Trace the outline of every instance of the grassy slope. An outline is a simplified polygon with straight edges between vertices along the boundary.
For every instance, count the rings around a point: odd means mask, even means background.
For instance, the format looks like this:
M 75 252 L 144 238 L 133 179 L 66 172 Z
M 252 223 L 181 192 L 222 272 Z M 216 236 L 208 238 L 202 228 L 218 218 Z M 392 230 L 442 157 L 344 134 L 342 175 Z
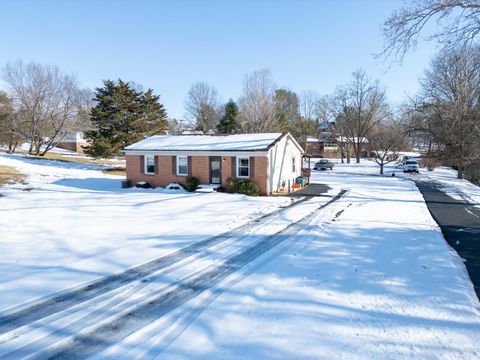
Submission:
M 0 165 L 0 186 L 3 186 L 10 183 L 15 183 L 19 182 L 21 183 L 25 183 L 25 181 L 26 175 L 20 172 L 14 168 L 13 167 Z
M 49 152 L 42 157 L 36 157 L 34 158 L 43 159 L 56 160 L 60 161 L 82 163 L 89 164 L 108 165 L 116 167 L 109 169 L 101 171 L 106 174 L 116 175 L 120 175 L 125 176 L 125 167 L 118 164 L 120 163 L 111 160 L 105 159 L 99 160 L 101 159 L 96 159 L 84 157 L 74 157 L 66 156 L 61 154 Z

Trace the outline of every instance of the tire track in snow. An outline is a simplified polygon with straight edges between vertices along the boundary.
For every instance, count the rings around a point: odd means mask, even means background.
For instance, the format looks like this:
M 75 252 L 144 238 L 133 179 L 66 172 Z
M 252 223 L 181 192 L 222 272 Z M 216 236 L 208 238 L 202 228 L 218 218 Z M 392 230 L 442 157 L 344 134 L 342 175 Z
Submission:
M 230 231 L 198 242 L 178 250 L 173 253 L 129 269 L 123 272 L 105 277 L 88 285 L 84 286 L 60 293 L 44 300 L 41 300 L 25 306 L 18 310 L 12 310 L 6 315 L 0 316 L 0 334 L 6 333 L 33 322 L 92 299 L 150 275 L 160 270 L 168 267 L 184 259 L 194 256 L 207 249 L 220 243 L 228 240 L 235 236 L 238 236 L 237 232 L 246 228 L 259 226 L 285 211 L 309 199 L 309 197 L 305 197 L 273 212 L 262 216 Z
M 146 326 L 198 296 L 218 284 L 250 263 L 304 228 L 317 215 L 317 211 L 340 199 L 347 190 L 343 190 L 329 201 L 308 215 L 290 224 L 285 228 L 271 235 L 262 236 L 255 245 L 244 248 L 227 258 L 225 262 L 217 266 L 209 267 L 205 270 L 186 279 L 160 295 L 155 297 L 122 315 L 114 320 L 99 326 L 95 329 L 80 333 L 64 343 L 54 346 L 32 358 L 53 360 L 64 359 L 84 359 L 101 352 L 107 348 Z

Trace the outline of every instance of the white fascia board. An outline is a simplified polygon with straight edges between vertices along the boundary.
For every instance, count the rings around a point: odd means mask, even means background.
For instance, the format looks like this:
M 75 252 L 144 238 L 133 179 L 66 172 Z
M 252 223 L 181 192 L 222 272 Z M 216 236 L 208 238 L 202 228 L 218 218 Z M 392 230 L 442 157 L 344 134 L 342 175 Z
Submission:
M 138 150 L 124 150 L 125 155 L 148 155 L 171 156 L 177 156 L 181 155 L 186 156 L 233 156 L 260 157 L 264 157 L 268 155 L 268 151 L 172 151 Z

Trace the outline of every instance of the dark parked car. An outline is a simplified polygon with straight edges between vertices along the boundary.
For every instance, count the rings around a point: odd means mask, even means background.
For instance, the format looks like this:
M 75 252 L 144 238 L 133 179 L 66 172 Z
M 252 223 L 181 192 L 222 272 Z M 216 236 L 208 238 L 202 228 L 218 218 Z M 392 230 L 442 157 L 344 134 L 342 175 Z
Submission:
M 314 164 L 314 170 L 325 170 L 329 169 L 332 170 L 334 165 L 335 164 L 327 160 L 320 160 Z

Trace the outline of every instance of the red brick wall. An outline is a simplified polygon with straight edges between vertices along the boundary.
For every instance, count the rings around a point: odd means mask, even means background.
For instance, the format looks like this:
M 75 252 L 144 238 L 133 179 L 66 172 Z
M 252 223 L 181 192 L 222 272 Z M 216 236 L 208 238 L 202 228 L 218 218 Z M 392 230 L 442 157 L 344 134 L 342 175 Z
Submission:
M 157 174 L 144 174 L 141 168 L 141 155 L 126 155 L 126 171 L 127 179 L 131 180 L 133 185 L 139 181 L 146 181 L 153 187 L 163 187 L 173 182 L 179 183 L 185 185 L 186 176 L 176 176 L 176 168 L 173 170 L 172 156 L 156 156 Z M 208 174 L 208 157 L 205 159 L 201 159 L 205 157 L 192 157 L 192 176 L 198 177 L 201 183 L 209 183 Z M 206 170 L 200 170 L 205 166 L 206 166 Z
M 209 184 L 210 180 L 210 175 L 209 171 L 210 171 L 209 157 L 207 156 L 192 156 L 191 165 L 191 174 L 199 179 L 201 184 Z
M 126 155 L 126 171 L 127 179 L 131 180 L 133 186 L 139 181 L 145 181 L 154 187 L 162 186 L 163 187 L 173 182 L 179 183 L 185 185 L 186 176 L 177 176 L 175 168 L 175 174 L 172 173 L 172 156 L 157 156 L 157 174 L 144 174 L 141 168 L 141 155 Z M 201 184 L 208 184 L 210 181 L 209 156 L 191 156 L 191 174 L 199 179 Z M 254 176 L 251 180 L 257 183 L 260 189 L 262 195 L 267 195 L 268 181 L 267 175 L 268 161 L 268 157 L 255 157 L 254 164 Z M 221 158 L 222 186 L 225 186 L 226 180 L 232 177 L 232 157 L 228 156 Z M 233 165 L 234 169 L 236 164 Z
M 254 166 L 254 177 L 252 180 L 257 183 L 260 189 L 261 195 L 268 195 L 267 191 L 268 185 L 268 157 L 255 157 Z
M 260 189 L 261 195 L 268 195 L 267 189 L 268 189 L 268 157 L 255 157 L 254 164 L 254 169 L 253 173 L 254 177 L 250 179 L 256 183 Z M 232 157 L 228 156 L 229 157 L 222 157 L 222 186 L 225 186 L 227 178 L 228 179 L 236 176 L 236 160 L 232 165 Z M 233 173 L 232 172 L 232 167 L 234 168 Z

